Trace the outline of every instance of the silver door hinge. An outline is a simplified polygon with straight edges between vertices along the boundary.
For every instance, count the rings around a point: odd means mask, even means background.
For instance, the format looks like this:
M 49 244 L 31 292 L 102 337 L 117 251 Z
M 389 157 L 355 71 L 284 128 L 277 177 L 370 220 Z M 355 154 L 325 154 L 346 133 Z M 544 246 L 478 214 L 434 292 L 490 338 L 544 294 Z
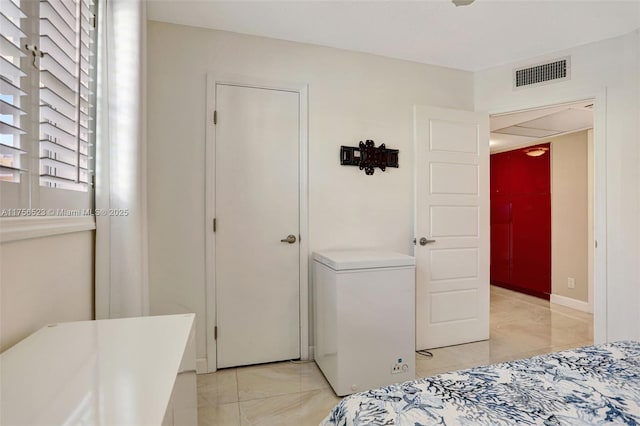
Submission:
M 213 220 L 213 231 L 215 234 L 217 227 L 217 221 L 215 217 Z
M 214 340 L 217 340 L 218 332 L 218 328 L 216 325 L 214 328 Z
M 214 111 L 213 116 L 213 122 L 215 126 L 217 123 L 217 111 Z

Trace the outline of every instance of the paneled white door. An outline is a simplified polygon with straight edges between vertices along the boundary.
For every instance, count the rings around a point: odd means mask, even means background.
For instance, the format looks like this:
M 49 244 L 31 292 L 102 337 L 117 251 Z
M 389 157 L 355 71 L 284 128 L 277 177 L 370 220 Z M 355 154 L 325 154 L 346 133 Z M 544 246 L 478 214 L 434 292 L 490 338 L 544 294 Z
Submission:
M 427 349 L 489 339 L 489 334 L 489 167 L 488 114 L 419 106 L 415 106 L 416 184 L 416 247 L 416 349 Z
M 217 343 L 217 368 L 300 358 L 300 342 L 299 293 L 300 289 L 299 236 L 299 93 L 288 91 L 220 84 L 216 84 L 215 95 L 217 121 L 215 137 L 215 268 Z

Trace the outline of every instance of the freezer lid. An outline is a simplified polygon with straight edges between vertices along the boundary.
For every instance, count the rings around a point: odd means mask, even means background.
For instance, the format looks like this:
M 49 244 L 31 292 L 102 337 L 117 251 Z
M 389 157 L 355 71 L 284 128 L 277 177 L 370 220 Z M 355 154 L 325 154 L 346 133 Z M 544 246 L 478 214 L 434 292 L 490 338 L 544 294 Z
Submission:
M 403 254 L 389 251 L 369 250 L 327 250 L 313 253 L 313 259 L 335 270 L 371 269 L 376 268 L 415 266 L 415 257 Z

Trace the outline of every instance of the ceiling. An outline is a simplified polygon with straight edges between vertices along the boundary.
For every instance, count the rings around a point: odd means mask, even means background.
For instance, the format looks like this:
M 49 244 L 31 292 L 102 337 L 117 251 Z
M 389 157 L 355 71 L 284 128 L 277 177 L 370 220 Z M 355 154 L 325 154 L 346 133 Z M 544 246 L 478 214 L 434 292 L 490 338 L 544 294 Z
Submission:
M 545 142 L 552 137 L 587 129 L 593 127 L 593 100 L 590 100 L 533 110 L 492 116 L 490 122 L 490 149 L 492 153 L 533 145 Z
M 148 19 L 223 30 L 364 52 L 396 58 L 472 71 L 521 60 L 628 33 L 640 27 L 640 0 L 625 1 L 605 0 L 477 0 L 469 6 L 455 7 L 450 0 L 394 1 L 268 1 L 148 0 Z

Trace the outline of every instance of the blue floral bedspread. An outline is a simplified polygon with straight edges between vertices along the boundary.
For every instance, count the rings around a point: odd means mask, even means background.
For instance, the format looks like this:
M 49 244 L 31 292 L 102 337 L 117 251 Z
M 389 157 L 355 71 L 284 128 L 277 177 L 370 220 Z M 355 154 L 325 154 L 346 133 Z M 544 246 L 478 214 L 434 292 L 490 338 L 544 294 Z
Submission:
M 321 424 L 342 426 L 355 425 L 493 425 L 589 425 L 609 423 L 617 424 L 640 425 L 640 342 L 623 341 L 614 343 L 585 347 L 499 364 L 458 371 L 384 387 L 348 396 L 338 404 Z

